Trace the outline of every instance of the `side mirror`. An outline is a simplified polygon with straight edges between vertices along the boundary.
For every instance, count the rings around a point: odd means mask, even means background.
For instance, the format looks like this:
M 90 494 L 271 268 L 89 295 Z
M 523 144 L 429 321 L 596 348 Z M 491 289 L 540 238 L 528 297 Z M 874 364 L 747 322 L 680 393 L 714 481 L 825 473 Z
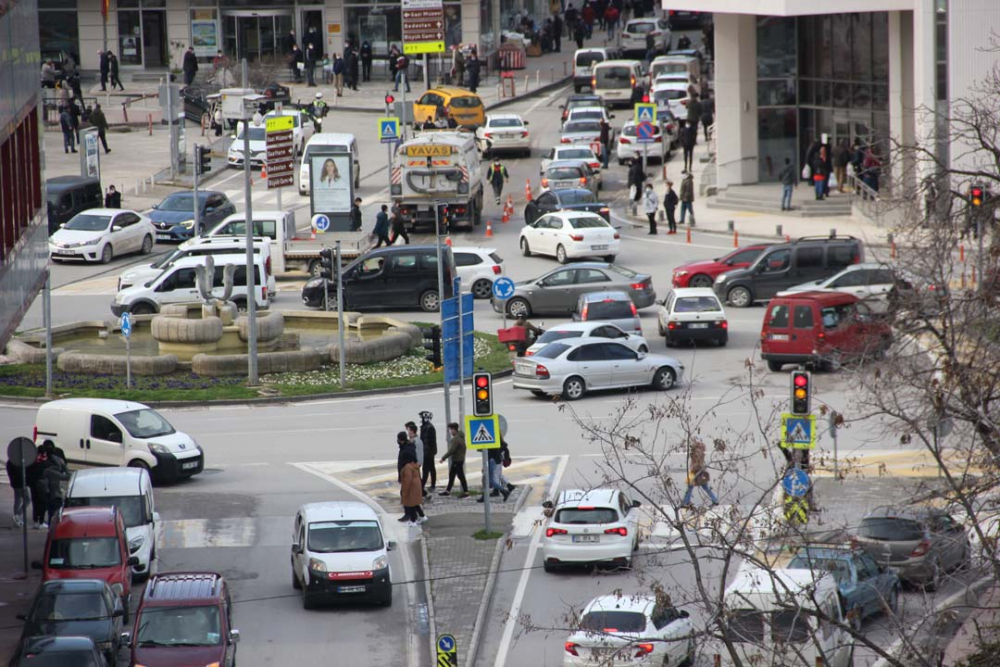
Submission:
M 655 305 L 664 306 L 665 306 L 665 300 L 663 299 L 658 299 L 656 300 L 655 301 Z
M 528 121 L 523 121 L 523 125 L 525 126 L 529 126 L 530 124 L 530 122 Z
M 729 261 L 728 259 L 725 263 L 726 266 L 733 266 L 734 262 L 731 258 Z
M 136 556 L 132 556 L 128 558 L 127 565 L 132 566 L 136 566 L 140 564 L 140 559 Z
M 114 232 L 120 232 L 122 229 L 122 227 L 118 225 L 115 225 L 111 227 L 111 231 Z
M 545 509 L 553 509 L 554 505 L 552 501 L 551 500 L 547 500 L 542 503 L 542 507 Z
M 230 644 L 235 644 L 239 643 L 240 637 L 240 633 L 238 629 L 230 629 L 228 638 Z
M 124 646 L 129 646 L 131 643 L 131 632 L 122 632 L 120 635 L 120 643 Z
M 637 508 L 641 506 L 641 502 L 637 500 L 633 500 L 631 505 L 633 508 Z
M 646 358 L 646 357 L 648 353 L 644 352 L 638 352 L 637 354 L 637 358 L 640 360 Z
M 291 550 L 293 554 L 297 555 L 301 555 L 303 552 L 303 548 L 297 543 L 292 545 Z
M 688 611 L 684 610 L 680 610 L 678 615 L 682 618 L 688 618 L 690 615 Z
M 205 208 L 205 214 L 211 214 L 215 212 L 217 210 L 216 207 L 210 206 Z
M 559 105 L 558 109 L 563 109 L 563 111 L 566 107 L 566 105 Z
M 66 223 L 60 223 L 59 226 L 60 229 L 65 227 L 66 225 Z
M 386 550 L 388 551 L 392 551 L 396 549 L 397 545 L 398 544 L 394 541 L 388 541 L 386 544 Z
M 152 519 L 154 523 L 158 523 L 161 521 L 161 517 L 159 513 L 154 511 L 152 515 Z
M 616 117 L 615 114 L 609 114 L 609 119 L 614 119 Z
M 35 570 L 43 570 L 43 564 L 39 561 L 32 561 L 30 567 Z
M 151 209 L 158 209 L 158 204 L 153 204 L 151 207 Z

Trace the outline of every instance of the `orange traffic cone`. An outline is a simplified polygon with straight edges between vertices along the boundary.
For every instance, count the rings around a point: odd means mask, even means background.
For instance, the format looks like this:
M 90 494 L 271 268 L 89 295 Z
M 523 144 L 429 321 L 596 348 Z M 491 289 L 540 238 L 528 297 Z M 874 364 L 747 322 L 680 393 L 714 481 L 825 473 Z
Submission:
M 510 219 L 510 211 L 509 207 L 505 202 L 503 209 L 502 219 L 502 223 L 508 223 Z
M 526 179 L 525 193 L 526 199 L 528 202 L 532 201 L 532 190 L 530 182 L 530 179 Z
M 512 195 L 508 193 L 507 206 L 509 210 L 509 214 L 511 217 L 514 213 L 514 201 Z
M 486 231 L 485 236 L 487 238 L 492 238 L 493 236 L 492 224 L 491 221 L 487 221 Z
M 310 240 L 316 241 L 316 230 L 315 226 L 311 226 L 311 233 Z
M 734 231 L 733 244 L 734 249 L 739 247 L 739 241 L 738 232 Z
M 265 180 L 267 179 L 267 175 L 266 166 L 262 166 L 261 173 L 261 179 Z

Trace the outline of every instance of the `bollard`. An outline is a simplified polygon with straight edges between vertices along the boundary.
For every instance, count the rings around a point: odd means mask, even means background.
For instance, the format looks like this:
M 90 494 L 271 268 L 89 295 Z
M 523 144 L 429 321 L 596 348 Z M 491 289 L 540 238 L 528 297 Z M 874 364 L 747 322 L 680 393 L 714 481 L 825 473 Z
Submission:
M 148 113 L 148 132 L 149 136 L 152 136 L 153 132 L 153 124 L 152 113 Z
M 896 245 L 893 241 L 890 246 L 890 257 L 894 260 L 897 256 L 897 250 Z
M 564 61 L 563 63 L 564 69 L 564 76 L 568 76 L 567 61 Z
M 964 290 L 966 287 L 966 277 L 964 269 L 964 267 L 961 276 L 961 288 Z
M 734 226 L 734 221 L 732 220 L 728 220 L 727 223 L 727 231 L 731 232 L 735 231 Z
M 550 83 L 554 83 L 554 66 L 550 66 Z
M 836 230 L 835 228 L 831 228 L 830 231 L 830 238 L 832 239 L 836 238 L 837 235 Z
M 780 237 L 783 236 L 783 227 L 781 224 L 777 224 L 779 225 L 776 225 L 776 236 Z
M 140 192 L 140 180 L 136 178 L 135 183 L 135 195 L 138 196 Z
M 540 70 L 536 70 L 536 82 L 535 80 L 536 86 L 536 90 L 539 86 L 540 76 Z
M 664 210 L 660 209 L 662 210 L 658 210 L 658 214 L 657 218 L 660 223 L 662 223 L 663 222 L 665 218 L 665 214 Z
M 964 244 L 960 244 L 960 262 L 964 263 L 965 261 L 965 257 Z
M 738 249 L 739 245 L 739 241 L 738 232 L 734 231 L 733 242 L 733 247 Z
M 690 227 L 689 227 L 686 232 L 686 242 L 687 244 L 691 244 L 692 240 L 691 239 L 691 231 Z
M 530 75 L 526 74 L 525 75 L 524 91 L 527 92 L 529 87 L 529 76 Z

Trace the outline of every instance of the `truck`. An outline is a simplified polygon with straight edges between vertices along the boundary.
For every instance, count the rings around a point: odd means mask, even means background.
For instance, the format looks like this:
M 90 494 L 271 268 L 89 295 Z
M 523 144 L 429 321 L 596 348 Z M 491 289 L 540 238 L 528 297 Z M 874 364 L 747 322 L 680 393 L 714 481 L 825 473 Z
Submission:
M 294 211 L 264 210 L 253 210 L 254 237 L 262 237 L 270 240 L 274 274 L 283 274 L 292 271 L 305 271 L 315 277 L 320 276 L 321 266 L 320 251 L 326 247 L 334 247 L 337 240 L 341 240 L 341 263 L 345 265 L 363 255 L 370 249 L 372 242 L 367 231 L 318 233 L 314 241 L 311 237 L 311 231 L 297 231 Z M 201 237 L 242 237 L 246 234 L 245 213 L 236 213 L 227 217 L 211 229 L 203 233 Z M 180 244 L 180 248 L 185 249 L 199 242 L 196 238 Z
M 474 137 L 470 132 L 425 132 L 401 144 L 396 152 L 391 173 L 390 192 L 406 229 L 411 230 L 417 227 L 434 228 L 437 206 L 447 206 L 447 219 L 442 221 L 449 230 L 463 229 L 470 230 L 481 223 L 484 192 L 484 171 Z

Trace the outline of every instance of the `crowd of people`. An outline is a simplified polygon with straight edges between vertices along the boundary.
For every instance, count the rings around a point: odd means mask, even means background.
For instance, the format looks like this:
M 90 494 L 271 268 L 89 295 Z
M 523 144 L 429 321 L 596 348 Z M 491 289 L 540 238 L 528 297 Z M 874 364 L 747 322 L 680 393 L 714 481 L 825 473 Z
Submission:
M 13 521 L 16 527 L 23 527 L 29 504 L 31 509 L 31 518 L 34 529 L 46 529 L 62 506 L 64 497 L 63 484 L 70 476 L 68 471 L 64 452 L 50 440 L 46 440 L 38 449 L 35 461 L 24 468 L 10 460 L 6 461 L 6 470 L 10 485 L 14 492 Z

